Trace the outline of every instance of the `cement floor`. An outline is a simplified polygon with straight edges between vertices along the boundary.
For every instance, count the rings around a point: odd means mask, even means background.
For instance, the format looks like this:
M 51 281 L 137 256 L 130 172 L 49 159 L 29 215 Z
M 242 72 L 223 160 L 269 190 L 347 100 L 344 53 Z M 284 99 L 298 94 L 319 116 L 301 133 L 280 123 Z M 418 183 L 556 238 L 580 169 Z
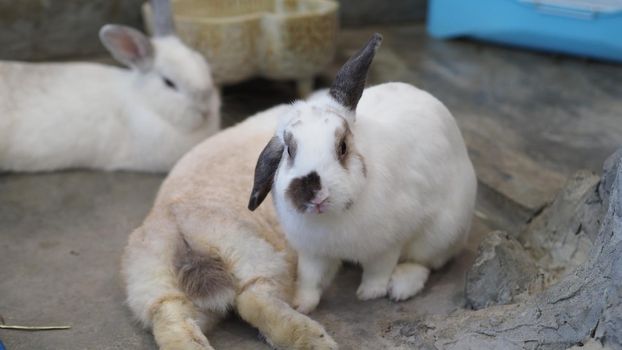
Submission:
M 602 160 L 620 144 L 622 139 L 621 96 L 622 67 L 610 64 L 522 51 L 465 41 L 442 42 L 427 38 L 422 25 L 346 30 L 341 34 L 337 64 L 326 71 L 327 78 L 376 29 L 386 36 L 370 76 L 370 84 L 398 80 L 410 82 L 430 91 L 446 103 L 460 123 L 480 180 L 478 209 L 469 246 L 456 260 L 441 271 L 434 273 L 422 294 L 409 301 L 395 304 L 386 300 L 360 302 L 354 297 L 361 271 L 350 265 L 342 271 L 313 316 L 324 325 L 344 349 L 400 348 L 385 335 L 390 321 L 416 319 L 428 314 L 446 314 L 464 305 L 463 280 L 480 238 L 490 230 L 500 228 L 515 232 L 533 212 L 549 201 L 568 175 L 581 167 L 599 171 Z M 155 349 L 152 336 L 135 325 L 123 302 L 124 297 L 118 274 L 120 254 L 130 231 L 140 223 L 149 209 L 163 175 L 68 171 L 48 174 L 0 174 L 0 314 L 7 324 L 34 325 L 72 325 L 70 330 L 31 332 L 0 330 L 0 338 L 9 349 Z M 223 117 L 228 125 L 254 112 L 295 98 L 293 84 L 258 80 L 224 89 Z M 256 331 L 232 316 L 208 335 L 216 349 L 267 349 Z

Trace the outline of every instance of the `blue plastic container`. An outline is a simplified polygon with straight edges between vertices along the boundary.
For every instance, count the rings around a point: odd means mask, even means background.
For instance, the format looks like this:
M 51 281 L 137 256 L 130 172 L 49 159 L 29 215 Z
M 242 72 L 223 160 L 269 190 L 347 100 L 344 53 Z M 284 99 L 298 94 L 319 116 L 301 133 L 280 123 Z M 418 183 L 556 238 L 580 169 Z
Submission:
M 542 50 L 586 56 L 622 62 L 622 0 L 463 0 L 429 0 L 428 31 L 432 36 L 439 38 L 448 38 L 464 36 L 495 42 Z

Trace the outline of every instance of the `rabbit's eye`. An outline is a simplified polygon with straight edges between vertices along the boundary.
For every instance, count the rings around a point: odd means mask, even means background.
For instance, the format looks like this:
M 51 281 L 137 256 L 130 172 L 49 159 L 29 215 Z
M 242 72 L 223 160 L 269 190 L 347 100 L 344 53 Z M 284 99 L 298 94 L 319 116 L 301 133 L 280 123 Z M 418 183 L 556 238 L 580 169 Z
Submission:
M 347 151 L 347 146 L 345 140 L 342 140 L 339 146 L 339 156 L 342 157 L 346 155 Z
M 172 89 L 177 90 L 177 87 L 175 83 L 168 78 L 164 77 L 163 76 L 163 80 L 166 86 Z

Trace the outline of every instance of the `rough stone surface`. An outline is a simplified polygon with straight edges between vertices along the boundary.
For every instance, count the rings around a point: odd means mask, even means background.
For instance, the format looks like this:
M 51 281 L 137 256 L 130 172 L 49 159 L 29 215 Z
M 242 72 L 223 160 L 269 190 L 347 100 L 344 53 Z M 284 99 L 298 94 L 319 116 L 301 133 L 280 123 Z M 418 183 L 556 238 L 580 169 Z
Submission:
M 520 236 L 516 239 L 503 232 L 491 232 L 480 244 L 478 257 L 468 273 L 465 287 L 467 304 L 475 310 L 498 304 L 506 304 L 520 300 L 519 296 L 540 291 L 558 281 L 560 277 L 572 270 L 587 260 L 587 256 L 601 224 L 603 205 L 599 192 L 600 178 L 589 171 L 579 171 L 567 183 L 556 197 L 553 203 L 544 208 L 541 213 L 533 217 Z
M 593 338 L 589 338 L 584 342 L 582 342 L 567 349 L 568 350 L 608 350 L 611 348 L 601 345 L 603 344 Z
M 541 268 L 548 271 L 551 276 L 563 274 L 567 271 L 571 271 L 586 260 L 593 241 L 601 226 L 603 203 L 598 191 L 600 178 L 589 171 L 580 171 L 571 178 L 557 196 L 554 202 L 533 219 L 524 232 L 520 235 L 519 239 L 534 257 Z
M 398 324 L 393 333 L 398 342 L 426 349 L 566 349 L 582 342 L 590 337 L 598 340 L 611 349 L 622 349 L 622 264 L 622 160 L 610 158 L 605 165 L 602 179 L 609 179 L 601 188 L 603 208 L 602 222 L 586 261 L 549 288 L 521 303 L 492 307 L 476 311 L 457 311 L 449 317 L 431 317 L 418 322 Z M 406 327 L 410 327 L 408 333 L 413 336 L 404 336 L 402 330 Z
M 498 304 L 510 304 L 515 296 L 526 291 L 538 275 L 538 270 L 534 260 L 518 241 L 503 231 L 494 231 L 485 238 L 480 245 L 477 258 L 470 270 L 467 272 L 465 294 L 467 306 L 477 310 Z
M 519 300 L 527 294 L 538 292 L 557 282 L 563 276 L 587 260 L 587 256 L 601 224 L 603 207 L 603 201 L 599 192 L 600 178 L 589 171 L 578 171 L 565 185 L 553 202 L 532 218 L 517 240 L 504 232 L 491 232 L 480 244 L 478 256 L 468 273 L 465 287 L 467 306 L 477 310 L 493 305 L 510 303 Z M 605 170 L 605 176 L 612 171 Z

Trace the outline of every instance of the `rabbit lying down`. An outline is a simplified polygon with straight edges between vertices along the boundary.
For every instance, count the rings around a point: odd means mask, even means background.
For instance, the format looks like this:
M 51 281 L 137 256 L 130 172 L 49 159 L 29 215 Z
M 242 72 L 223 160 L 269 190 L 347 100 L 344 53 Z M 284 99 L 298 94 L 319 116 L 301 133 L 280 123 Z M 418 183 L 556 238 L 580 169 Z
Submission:
M 288 243 L 268 194 L 273 184 L 277 209 L 281 210 L 285 200 L 304 208 L 299 196 L 307 196 L 305 188 L 292 199 L 280 195 L 281 175 L 287 182 L 295 169 L 306 175 L 320 155 L 328 167 L 334 162 L 344 169 L 334 175 L 350 172 L 351 176 L 329 188 L 331 198 L 338 187 L 346 194 L 351 189 L 361 192 L 338 207 L 331 204 L 322 209 L 322 203 L 308 207 L 322 213 L 317 219 L 340 213 L 352 220 L 366 220 L 356 208 L 368 186 L 375 191 L 372 181 L 380 181 L 391 168 L 380 169 L 384 161 L 401 161 L 403 167 L 397 171 L 418 172 L 409 158 L 417 153 L 416 148 L 393 155 L 385 160 L 375 159 L 376 155 L 363 153 L 381 145 L 380 141 L 395 146 L 393 140 L 381 140 L 368 134 L 377 131 L 385 138 L 390 130 L 395 138 L 402 139 L 401 132 L 424 138 L 422 146 L 416 142 L 408 146 L 438 149 L 451 145 L 458 154 L 440 152 L 433 155 L 446 157 L 429 160 L 438 172 L 441 163 L 468 162 L 459 134 L 448 111 L 433 97 L 409 85 L 398 83 L 383 84 L 366 90 L 359 105 L 358 125 L 338 102 L 352 100 L 351 90 L 360 97 L 366 77 L 360 77 L 361 69 L 352 70 L 352 65 L 364 64 L 365 71 L 371 61 L 369 46 L 351 59 L 341 70 L 330 94 L 316 94 L 306 101 L 273 107 L 211 137 L 193 149 L 180 160 L 163 183 L 150 213 L 141 226 L 131 233 L 122 261 L 122 272 L 126 286 L 127 303 L 140 323 L 152 330 L 159 349 L 212 349 L 205 332 L 232 309 L 261 332 L 272 346 L 281 349 L 337 349 L 337 344 L 320 324 L 292 307 L 296 284 L 296 253 Z M 421 133 L 410 129 L 414 124 L 378 124 L 369 129 L 362 125 L 371 121 L 362 107 L 374 112 L 373 118 L 406 121 L 389 114 L 412 112 L 411 118 L 417 120 L 437 119 L 435 134 L 423 124 Z M 422 246 L 431 243 L 420 231 L 419 250 L 434 252 L 447 258 L 452 253 L 441 253 L 443 247 L 453 252 L 459 248 L 466 230 L 462 225 L 459 233 L 433 240 L 435 246 Z M 301 137 L 298 145 L 281 133 L 286 125 L 295 128 L 292 116 L 305 118 L 298 126 L 309 132 L 306 125 L 311 112 L 317 117 L 317 144 Z M 446 181 L 450 176 L 465 177 L 465 189 L 453 188 L 457 183 L 446 184 L 458 191 L 473 191 L 472 170 L 446 164 L 456 174 L 441 172 L 437 181 Z M 389 230 L 400 217 L 394 214 L 384 218 L 387 232 L 359 232 L 369 244 L 378 244 L 368 236 L 376 234 L 387 241 L 396 240 Z M 412 195 L 414 191 L 393 189 L 381 199 L 387 211 L 378 210 L 381 215 L 398 205 L 399 195 Z M 416 194 L 428 197 L 408 200 L 429 204 L 426 213 L 436 213 L 442 204 L 427 187 Z M 344 125 L 350 125 L 352 133 L 344 151 L 340 142 Z M 321 183 L 337 180 L 320 171 Z M 407 104 L 412 108 L 392 109 L 386 104 Z M 361 254 L 377 247 L 362 248 L 360 243 L 355 243 Z M 254 180 L 254 188 L 250 206 L 246 201 Z M 378 46 L 380 36 L 374 36 L 370 45 Z M 471 211 L 472 203 L 466 202 L 463 212 Z M 429 170 L 419 169 L 421 177 L 429 175 Z M 321 288 L 328 279 L 315 280 Z M 455 139 L 445 140 L 444 130 Z M 303 270 L 303 281 L 309 281 L 308 274 Z M 317 184 L 313 178 L 303 183 Z M 325 138 L 332 138 L 330 145 L 325 144 Z M 420 185 L 403 182 L 403 186 Z M 418 217 L 424 213 L 409 213 Z M 325 147 L 333 149 L 325 154 Z
M 362 281 L 356 295 L 363 300 L 387 296 L 397 301 L 412 297 L 422 289 L 431 269 L 440 268 L 462 248 L 468 236 L 475 203 L 477 180 L 462 137 L 453 116 L 436 98 L 410 85 L 399 83 L 388 83 L 363 90 L 368 69 L 383 38 L 376 33 L 365 47 L 342 67 L 326 98 L 310 102 L 297 102 L 283 117 L 274 135 L 259 158 L 249 208 L 255 210 L 271 189 L 279 219 L 288 241 L 298 254 L 297 290 L 293 305 L 301 312 L 308 313 L 318 305 L 322 291 L 331 281 L 343 260 L 361 263 L 363 270 Z
M 122 271 L 126 285 L 128 305 L 141 323 L 152 330 L 160 349 L 212 349 L 204 333 L 233 307 L 243 319 L 259 329 L 274 347 L 289 349 L 335 349 L 336 345 L 321 325 L 289 307 L 294 285 L 296 260 L 279 227 L 273 207 L 267 204 L 253 213 L 246 209 L 247 195 L 253 180 L 253 169 L 257 155 L 273 133 L 279 116 L 291 108 L 283 104 L 258 114 L 235 126 L 212 136 L 191 151 L 178 162 L 162 185 L 152 210 L 141 226 L 131 234 L 122 261 Z
M 174 29 L 168 0 L 153 0 L 152 4 L 156 18 L 155 35 L 151 39 L 134 29 L 118 25 L 105 25 L 100 32 L 101 41 L 117 60 L 131 69 L 124 69 L 95 63 L 44 63 L 0 62 L 0 171 L 44 171 L 78 167 L 111 170 L 168 171 L 180 157 L 195 145 L 217 131 L 220 125 L 220 97 L 213 83 L 209 66 L 202 56 L 182 43 L 174 34 Z

